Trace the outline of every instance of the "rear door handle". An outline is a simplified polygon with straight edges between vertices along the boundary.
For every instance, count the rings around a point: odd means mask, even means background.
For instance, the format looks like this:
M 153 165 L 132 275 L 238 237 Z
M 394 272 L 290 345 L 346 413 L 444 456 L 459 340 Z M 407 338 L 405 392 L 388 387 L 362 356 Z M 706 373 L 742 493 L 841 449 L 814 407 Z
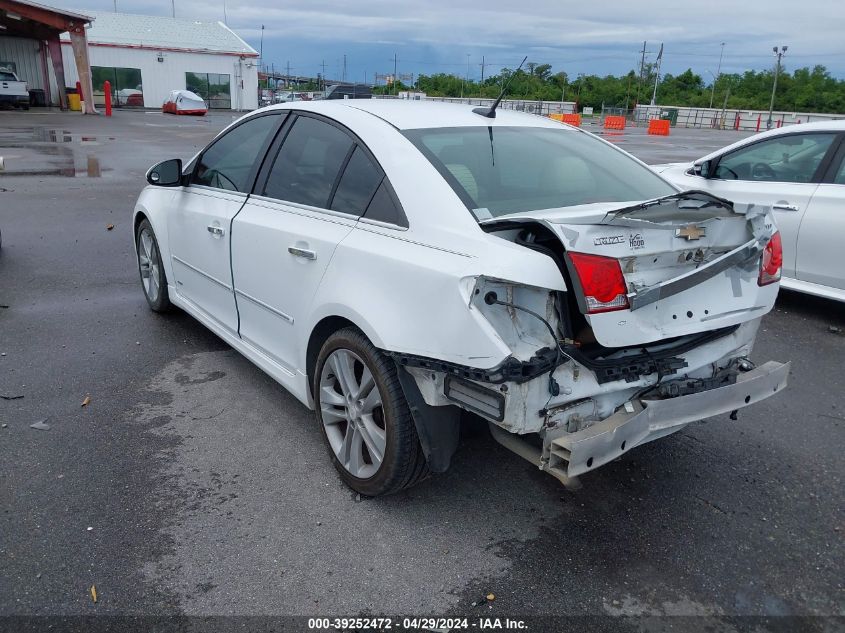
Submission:
M 799 211 L 799 206 L 782 203 L 778 203 L 773 205 L 773 209 L 777 210 L 795 212 Z
M 315 251 L 292 246 L 288 248 L 288 252 L 295 256 L 310 260 L 316 260 L 317 256 Z
M 206 227 L 209 233 L 210 233 L 215 237 L 222 237 L 225 233 L 225 231 L 221 226 L 210 225 Z

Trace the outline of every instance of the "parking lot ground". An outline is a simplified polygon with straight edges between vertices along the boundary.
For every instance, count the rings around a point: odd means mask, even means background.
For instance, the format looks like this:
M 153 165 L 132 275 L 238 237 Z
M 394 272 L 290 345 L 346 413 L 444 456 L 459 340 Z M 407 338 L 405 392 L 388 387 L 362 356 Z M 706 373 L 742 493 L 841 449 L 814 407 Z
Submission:
M 694 616 L 675 620 L 602 619 L 593 624 L 607 630 L 747 630 L 841 630 L 845 608 L 843 522 L 845 457 L 845 305 L 784 292 L 761 328 L 753 359 L 793 361 L 789 390 L 740 413 L 738 421 L 715 417 L 641 448 L 583 478 L 583 489 L 572 493 L 481 433 L 465 437 L 449 472 L 392 498 L 359 500 L 337 478 L 310 413 L 275 383 L 183 312 L 160 316 L 149 311 L 141 291 L 132 248 L 131 211 L 149 165 L 172 156 L 187 159 L 236 115 L 224 113 L 197 120 L 153 113 L 118 112 L 111 118 L 0 112 L 0 150 L 8 170 L 0 176 L 0 465 L 0 615 L 318 615 L 399 614 L 489 617 L 644 615 Z M 708 130 L 676 130 L 666 139 L 628 130 L 618 143 L 648 162 L 693 159 L 741 136 Z M 100 177 L 88 177 L 90 160 L 99 165 Z M 733 616 L 765 616 L 771 619 L 748 621 Z M 30 428 L 43 419 L 50 430 Z M 489 592 L 496 600 L 477 606 Z

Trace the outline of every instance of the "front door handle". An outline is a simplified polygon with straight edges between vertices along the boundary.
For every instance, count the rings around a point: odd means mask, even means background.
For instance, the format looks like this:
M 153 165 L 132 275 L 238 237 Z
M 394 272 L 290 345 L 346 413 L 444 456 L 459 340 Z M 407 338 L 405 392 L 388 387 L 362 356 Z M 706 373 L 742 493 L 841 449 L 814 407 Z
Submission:
M 225 234 L 225 230 L 222 227 L 214 225 L 208 225 L 207 228 L 208 232 L 212 234 L 215 237 L 221 237 Z
M 798 206 L 784 203 L 777 203 L 773 205 L 773 209 L 777 210 L 795 212 L 799 211 Z
M 288 248 L 288 252 L 295 256 L 310 260 L 316 260 L 317 256 L 315 251 L 292 246 Z

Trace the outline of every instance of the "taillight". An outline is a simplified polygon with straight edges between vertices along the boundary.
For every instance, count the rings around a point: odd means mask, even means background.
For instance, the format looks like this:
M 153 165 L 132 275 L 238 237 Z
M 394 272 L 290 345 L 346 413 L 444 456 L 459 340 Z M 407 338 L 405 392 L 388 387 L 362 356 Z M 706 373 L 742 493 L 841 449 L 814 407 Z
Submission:
M 627 289 L 619 261 L 615 258 L 575 252 L 569 252 L 568 255 L 576 271 L 582 290 L 588 314 L 592 314 L 625 309 L 629 307 L 627 296 Z
M 779 281 L 781 278 L 783 259 L 782 248 L 782 243 L 780 233 L 776 231 L 765 247 L 761 258 L 760 267 L 758 278 L 758 286 L 764 286 Z

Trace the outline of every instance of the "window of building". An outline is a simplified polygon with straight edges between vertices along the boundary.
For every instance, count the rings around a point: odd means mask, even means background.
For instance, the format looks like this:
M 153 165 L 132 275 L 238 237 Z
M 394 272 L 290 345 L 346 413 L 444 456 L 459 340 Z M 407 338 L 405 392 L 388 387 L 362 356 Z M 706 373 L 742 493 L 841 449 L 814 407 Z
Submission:
M 105 101 L 105 93 L 104 84 L 108 80 L 111 84 L 112 104 L 116 107 L 144 107 L 144 103 L 141 70 L 133 68 L 107 67 L 91 66 L 94 101 L 96 105 L 103 105 Z
M 186 89 L 197 94 L 205 100 L 210 109 L 231 109 L 231 88 L 230 75 L 226 74 L 186 72 Z

